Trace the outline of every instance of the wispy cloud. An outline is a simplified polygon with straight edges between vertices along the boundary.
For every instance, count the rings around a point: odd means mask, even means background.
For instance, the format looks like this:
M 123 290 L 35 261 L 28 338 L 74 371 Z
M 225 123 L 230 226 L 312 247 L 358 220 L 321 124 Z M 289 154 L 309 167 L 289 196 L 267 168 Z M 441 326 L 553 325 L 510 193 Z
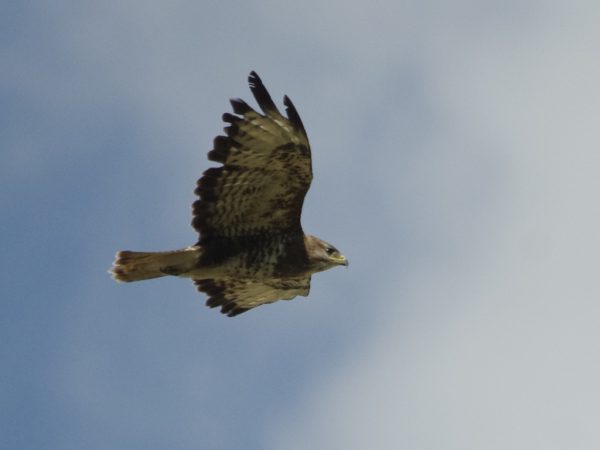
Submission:
M 305 389 L 306 399 L 278 420 L 272 431 L 271 448 L 565 448 L 586 448 L 600 441 L 594 422 L 600 399 L 594 384 L 600 373 L 595 322 L 600 310 L 595 259 L 600 243 L 595 233 L 600 221 L 600 210 L 593 205 L 600 186 L 597 176 L 599 134 L 592 124 L 598 115 L 596 80 L 600 67 L 589 44 L 600 37 L 592 20 L 581 20 L 571 11 L 547 13 L 532 7 L 526 21 L 497 20 L 482 13 L 476 23 L 454 28 L 452 23 L 428 31 L 435 35 L 422 58 L 438 124 L 413 158 L 409 175 L 399 182 L 393 175 L 403 170 L 390 163 L 381 169 L 398 206 L 395 222 L 399 230 L 416 221 L 422 228 L 410 270 L 398 270 L 404 255 L 390 251 L 379 264 L 388 281 L 374 288 L 373 298 L 385 303 L 378 324 L 379 331 Z M 386 149 L 395 144 L 393 130 L 378 145 Z

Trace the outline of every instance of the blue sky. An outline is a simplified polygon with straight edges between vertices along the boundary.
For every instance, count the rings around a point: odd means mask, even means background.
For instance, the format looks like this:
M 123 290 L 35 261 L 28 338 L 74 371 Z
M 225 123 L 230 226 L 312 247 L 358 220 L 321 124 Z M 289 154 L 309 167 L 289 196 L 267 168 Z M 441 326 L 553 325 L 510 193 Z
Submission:
M 593 2 L 419 1 L 360 3 L 307 1 L 303 2 L 11 2 L 0 13 L 1 177 L 2 285 L 0 408 L 0 442 L 3 448 L 54 449 L 366 449 L 587 449 L 600 446 L 600 354 L 598 265 L 600 220 L 599 33 L 600 6 Z M 245 77 L 256 69 L 277 102 L 288 93 L 301 114 L 312 144 L 315 179 L 304 206 L 304 230 L 335 244 L 352 261 L 350 266 L 314 276 L 310 297 L 263 307 L 231 320 L 205 307 L 191 283 L 173 278 L 126 285 L 114 283 L 106 272 L 117 249 L 166 250 L 196 242 L 190 224 L 194 182 L 209 165 L 206 156 L 232 96 L 252 100 Z

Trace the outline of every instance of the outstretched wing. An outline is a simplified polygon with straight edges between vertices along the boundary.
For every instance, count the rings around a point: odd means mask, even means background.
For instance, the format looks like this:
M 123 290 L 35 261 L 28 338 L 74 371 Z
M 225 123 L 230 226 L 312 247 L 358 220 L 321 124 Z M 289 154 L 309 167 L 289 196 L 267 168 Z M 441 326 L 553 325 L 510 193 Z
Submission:
M 248 79 L 251 90 L 264 115 L 257 112 L 241 99 L 230 100 L 236 115 L 228 113 L 223 114 L 223 120 L 231 125 L 224 128 L 225 136 L 217 136 L 214 140 L 214 149 L 207 154 L 210 160 L 223 163 L 222 167 L 207 169 L 198 181 L 195 193 L 201 198 L 193 204 L 193 226 L 200 234 L 200 242 L 215 237 L 229 237 L 297 231 L 301 232 L 300 217 L 304 198 L 312 179 L 311 154 L 308 139 L 302 122 L 294 106 L 288 97 L 284 96 L 287 118 L 281 115 L 256 72 L 251 72 Z
M 310 289 L 310 277 L 288 279 L 274 279 L 260 282 L 247 279 L 238 280 L 224 279 L 193 280 L 198 290 L 207 294 L 208 298 L 206 305 L 213 308 L 220 306 L 222 313 L 232 317 L 264 304 L 272 303 L 280 299 L 290 300 L 299 295 L 307 296 Z

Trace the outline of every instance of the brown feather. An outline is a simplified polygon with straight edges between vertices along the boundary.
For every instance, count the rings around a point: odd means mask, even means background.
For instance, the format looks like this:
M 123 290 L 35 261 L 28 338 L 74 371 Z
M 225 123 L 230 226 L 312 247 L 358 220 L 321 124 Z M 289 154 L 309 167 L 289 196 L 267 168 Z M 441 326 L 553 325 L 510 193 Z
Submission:
M 286 106 L 290 119 L 281 116 L 259 77 L 253 71 L 249 77 L 253 94 L 265 115 L 259 114 L 240 99 L 231 100 L 234 111 L 242 117 L 225 112 L 222 119 L 231 125 L 225 128 L 225 136 L 217 136 L 214 140 L 214 148 L 208 154 L 209 159 L 223 164 L 224 166 L 207 170 L 198 182 L 195 192 L 201 199 L 193 204 L 193 226 L 200 234 L 200 244 L 215 237 L 232 237 L 257 234 L 275 234 L 287 232 L 301 232 L 300 219 L 303 201 L 312 179 L 311 155 L 309 142 L 297 112 L 287 97 Z
M 310 276 L 306 277 L 279 279 L 272 279 L 267 281 L 249 280 L 216 279 L 194 280 L 198 290 L 207 294 L 208 298 L 206 305 L 212 308 L 221 306 L 221 312 L 231 317 L 238 315 L 260 305 L 274 302 L 280 299 L 290 300 L 299 295 L 308 296 L 310 288 Z

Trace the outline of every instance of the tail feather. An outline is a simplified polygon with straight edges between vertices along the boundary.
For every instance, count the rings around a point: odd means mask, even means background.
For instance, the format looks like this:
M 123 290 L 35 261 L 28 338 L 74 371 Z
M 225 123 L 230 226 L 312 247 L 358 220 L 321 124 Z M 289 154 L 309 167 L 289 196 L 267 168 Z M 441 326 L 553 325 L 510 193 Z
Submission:
M 121 251 L 116 254 L 116 258 L 109 272 L 115 280 L 123 282 L 129 282 L 138 281 L 156 278 L 168 275 L 182 275 L 194 268 L 197 262 L 200 252 L 197 247 L 190 247 L 180 250 L 164 252 L 143 252 Z

